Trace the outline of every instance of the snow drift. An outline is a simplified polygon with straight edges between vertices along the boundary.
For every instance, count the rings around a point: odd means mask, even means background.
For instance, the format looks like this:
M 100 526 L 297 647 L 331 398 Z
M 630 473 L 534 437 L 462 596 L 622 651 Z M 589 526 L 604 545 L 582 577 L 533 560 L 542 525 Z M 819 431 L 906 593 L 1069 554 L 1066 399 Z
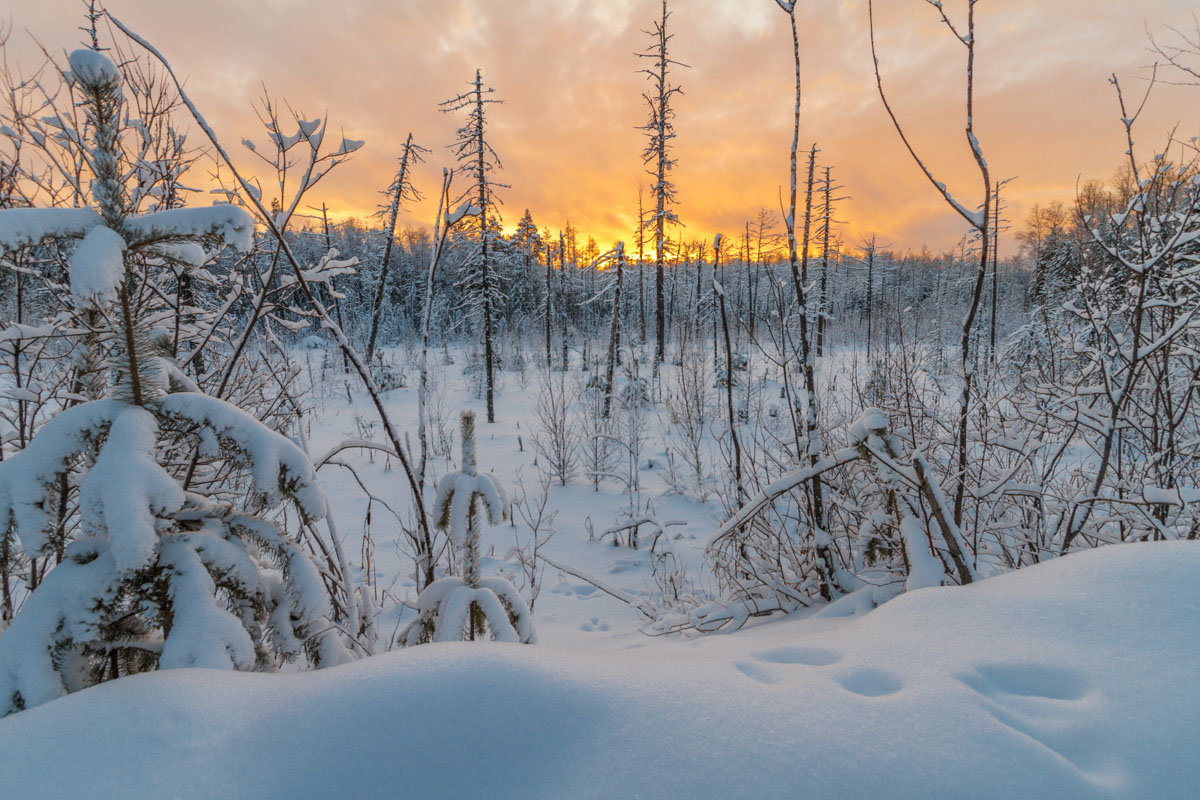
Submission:
M 422 646 L 315 673 L 270 675 L 187 669 L 140 675 L 95 687 L 0 721 L 0 786 L 5 796 L 238 797 L 470 798 L 999 797 L 1194 797 L 1200 778 L 1193 737 L 1200 728 L 1200 695 L 1194 670 L 1200 661 L 1200 542 L 1107 546 L 961 588 L 933 588 L 908 593 L 863 617 L 793 619 L 693 641 L 643 639 L 622 650 L 572 652 L 544 647 L 469 643 Z

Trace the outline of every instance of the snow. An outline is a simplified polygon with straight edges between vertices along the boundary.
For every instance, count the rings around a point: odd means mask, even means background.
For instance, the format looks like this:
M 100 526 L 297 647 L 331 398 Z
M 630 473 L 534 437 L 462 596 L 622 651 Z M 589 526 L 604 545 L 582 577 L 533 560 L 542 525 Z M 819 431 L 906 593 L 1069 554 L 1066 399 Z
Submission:
M 155 250 L 163 256 L 188 267 L 200 267 L 204 265 L 208 256 L 200 245 L 194 242 L 168 242 L 156 245 Z
M 105 684 L 0 721 L 0 785 L 16 797 L 73 798 L 84 785 L 90 795 L 134 798 L 244 796 L 261 798 L 422 796 L 435 798 L 854 797 L 1190 798 L 1200 777 L 1191 743 L 1200 718 L 1200 693 L 1194 689 L 1200 595 L 1193 578 L 1200 568 L 1200 546 L 1192 541 L 1113 546 L 1074 555 L 969 586 L 925 589 L 906 594 L 861 618 L 790 619 L 727 636 L 686 641 L 643 638 L 604 648 L 524 647 L 492 643 L 435 644 L 397 651 L 317 673 L 266 675 L 194 669 L 145 674 Z
M 70 262 L 70 283 L 73 296 L 82 301 L 92 300 L 102 303 L 116 302 L 118 292 L 125 275 L 124 257 L 125 243 L 121 236 L 102 224 L 89 230 L 74 253 Z
M 164 643 L 160 668 L 203 667 L 214 669 L 250 669 L 255 663 L 254 645 L 244 627 L 237 618 L 217 604 L 215 586 L 196 549 L 183 536 L 172 536 L 167 538 L 162 547 L 161 562 L 173 570 L 169 585 L 169 592 L 175 610 L 171 631 Z
M 68 547 L 63 562 L 50 572 L 39 586 L 37 598 L 26 603 L 2 638 L 4 646 L 0 648 L 0 713 L 9 713 L 11 700 L 18 692 L 28 709 L 65 695 L 67 688 L 56 664 L 58 647 L 68 645 L 74 640 L 94 640 L 102 612 L 96 608 L 98 599 L 110 603 L 114 595 L 112 555 L 106 544 L 92 540 L 78 540 Z M 0 780 L 0 785 L 9 786 L 8 780 Z
M 910 572 L 906 581 L 906 591 L 938 586 L 942 583 L 943 571 L 942 565 L 933 553 L 925 529 L 917 519 L 910 515 L 906 515 L 901 524 L 901 532 L 903 536 L 905 551 L 910 568 Z
M 1200 490 L 1196 487 L 1178 487 L 1171 489 L 1146 485 L 1142 489 L 1143 499 L 1149 503 L 1158 503 L 1170 505 L 1182 506 L 1186 504 L 1200 501 Z
M 170 209 L 135 216 L 126 220 L 125 227 L 131 235 L 143 241 L 182 239 L 205 237 L 218 237 L 241 254 L 252 250 L 254 225 L 252 216 L 243 208 L 228 204 L 218 204 L 213 206 Z
M 255 419 L 231 404 L 199 393 L 177 392 L 164 397 L 157 407 L 163 414 L 192 424 L 214 436 L 229 450 L 237 451 L 250 467 L 255 490 L 271 507 L 277 506 L 282 500 L 282 488 L 289 486 L 301 509 L 312 519 L 323 519 L 326 509 L 324 495 L 315 479 L 311 463 L 303 450 L 284 436 L 267 428 Z
M 473 205 L 472 200 L 466 200 L 454 210 L 446 213 L 446 217 L 445 224 L 447 228 L 454 226 L 465 217 L 470 216 L 479 216 L 481 212 L 478 206 Z
M 89 49 L 79 49 L 72 52 L 68 57 L 71 73 L 75 79 L 86 86 L 92 86 L 101 87 L 119 84 L 121 79 L 120 74 L 114 62 L 104 53 Z
M 119 413 L 111 424 L 105 444 L 80 485 L 79 501 L 85 533 L 98 538 L 107 535 L 116 568 L 120 572 L 145 568 L 155 559 L 158 543 L 156 517 L 165 517 L 179 510 L 184 504 L 184 494 L 177 482 L 157 463 L 157 426 L 152 414 L 139 406 L 128 406 Z
M 17 208 L 0 210 L 0 248 L 9 251 L 36 244 L 48 238 L 82 237 L 95 226 L 103 224 L 99 214 L 91 208 Z
M 30 552 L 40 552 L 56 524 L 49 495 L 56 477 L 78 454 L 85 451 L 89 442 L 102 435 L 126 406 L 116 400 L 100 400 L 75 406 L 62 412 L 45 424 L 26 448 L 0 463 L 0 531 L 14 524 L 23 547 Z

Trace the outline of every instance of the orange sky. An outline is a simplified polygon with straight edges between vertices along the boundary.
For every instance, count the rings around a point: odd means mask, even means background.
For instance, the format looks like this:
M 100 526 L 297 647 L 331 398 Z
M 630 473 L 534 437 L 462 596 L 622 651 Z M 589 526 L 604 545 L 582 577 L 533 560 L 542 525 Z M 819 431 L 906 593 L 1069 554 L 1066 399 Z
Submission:
M 250 108 L 263 86 L 309 116 L 328 113 L 332 127 L 368 144 L 311 195 L 344 215 L 361 215 L 375 208 L 408 131 L 435 153 L 415 176 L 418 188 L 433 197 L 458 119 L 438 113 L 436 104 L 464 89 L 477 66 L 505 103 L 492 109 L 490 140 L 504 162 L 503 214 L 510 228 L 528 207 L 539 226 L 558 228 L 569 221 L 604 244 L 632 236 L 639 183 L 650 184 L 641 166 L 644 76 L 635 74 L 659 0 L 197 0 L 110 0 L 108 8 L 165 52 L 227 147 L 236 151 L 242 137 L 265 141 Z M 1108 75 L 1115 70 L 1131 95 L 1140 93 L 1151 61 L 1145 31 L 1192 24 L 1193 4 L 1182 0 L 980 0 L 976 128 L 996 178 L 1016 177 L 1007 192 L 1011 217 L 1022 221 L 1029 204 L 1072 197 L 1077 179 L 1113 175 L 1126 147 Z M 674 73 L 685 94 L 677 99 L 678 212 L 687 238 L 736 233 L 760 208 L 779 209 L 779 191 L 786 189 L 792 106 L 791 44 L 786 15 L 770 0 L 672 0 L 673 57 L 691 65 Z M 849 199 L 839 213 L 848 243 L 871 231 L 896 247 L 949 247 L 963 234 L 963 222 L 942 203 L 905 153 L 879 103 L 871 70 L 864 0 L 809 0 L 799 12 L 805 85 L 801 146 L 817 141 Z M 977 203 L 981 192 L 962 134 L 962 51 L 923 0 L 877 0 L 881 61 L 894 106 L 924 157 L 965 204 Z M 33 33 L 54 52 L 75 47 L 82 5 L 76 0 L 0 0 L 0 12 L 16 29 L 9 47 L 9 63 L 34 64 Z M 1187 137 L 1197 133 L 1200 87 L 1159 86 L 1140 124 L 1139 144 L 1149 157 L 1175 122 Z M 403 223 L 428 225 L 434 210 L 427 202 L 411 207 Z M 966 0 L 945 0 L 953 16 Z

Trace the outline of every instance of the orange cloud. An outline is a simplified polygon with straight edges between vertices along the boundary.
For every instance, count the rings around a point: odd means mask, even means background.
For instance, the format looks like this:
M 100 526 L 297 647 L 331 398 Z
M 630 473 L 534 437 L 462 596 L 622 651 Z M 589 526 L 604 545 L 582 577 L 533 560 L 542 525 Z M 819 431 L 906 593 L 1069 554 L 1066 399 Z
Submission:
M 417 186 L 432 198 L 459 119 L 439 113 L 436 103 L 461 91 L 477 66 L 506 104 L 492 108 L 490 140 L 504 162 L 504 217 L 511 228 L 528 207 L 540 226 L 574 225 L 602 242 L 632 238 L 639 184 L 650 184 L 641 164 L 644 78 L 634 52 L 645 49 L 658 0 L 347 0 L 334 6 L 315 0 L 110 0 L 108 8 L 164 51 L 226 143 L 263 138 L 250 108 L 263 86 L 309 116 L 328 113 L 333 126 L 368 142 L 355 158 L 320 185 L 311 202 L 327 202 L 338 214 L 361 216 L 375 209 L 408 131 L 435 152 L 417 176 Z M 1109 177 L 1119 164 L 1125 147 L 1108 73 L 1117 72 L 1131 93 L 1139 91 L 1149 56 L 1143 28 L 1190 24 L 1191 4 L 1180 0 L 1148 0 L 1139 4 L 1091 0 L 1008 0 L 978 5 L 977 129 L 996 178 L 1016 177 L 1007 190 L 1008 217 L 1020 223 L 1031 203 L 1072 196 L 1078 177 Z M 674 72 L 685 93 L 677 101 L 677 183 L 685 238 L 710 239 L 718 230 L 734 235 L 760 208 L 779 209 L 780 188 L 786 186 L 792 107 L 791 42 L 786 17 L 771 0 L 673 0 L 673 56 L 691 66 Z M 896 247 L 949 247 L 964 233 L 962 222 L 940 201 L 902 148 L 876 97 L 867 37 L 865 0 L 809 4 L 799 15 L 805 87 L 801 145 L 815 141 L 850 199 L 841 205 L 842 235 L 850 243 L 869 231 Z M 876 9 L 885 84 L 917 148 L 964 203 L 976 203 L 981 193 L 962 131 L 963 50 L 942 27 L 934 10 L 918 0 L 878 0 Z M 37 60 L 24 28 L 56 51 L 76 46 L 82 16 L 77 0 L 0 0 L 18 30 L 9 45 L 9 62 Z M 1138 128 L 1148 156 L 1175 122 L 1194 133 L 1200 88 L 1158 87 Z M 428 225 L 434 212 L 433 198 L 407 209 L 403 224 Z

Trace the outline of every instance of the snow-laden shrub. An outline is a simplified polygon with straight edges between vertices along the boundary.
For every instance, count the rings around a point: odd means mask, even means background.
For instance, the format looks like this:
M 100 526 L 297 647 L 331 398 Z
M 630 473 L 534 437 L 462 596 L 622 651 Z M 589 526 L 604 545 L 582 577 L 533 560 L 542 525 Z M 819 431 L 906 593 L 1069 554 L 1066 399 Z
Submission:
M 534 643 L 536 639 L 528 606 L 510 582 L 498 577 L 481 578 L 479 574 L 479 517 L 482 510 L 490 524 L 497 525 L 507 519 L 508 503 L 504 488 L 494 474 L 478 474 L 475 452 L 473 413 L 464 412 L 461 417 L 462 462 L 460 471 L 447 474 L 439 482 L 434 507 L 438 528 L 445 531 L 460 557 L 462 576 L 443 577 L 426 587 L 418 598 L 418 615 L 400 636 L 406 646 L 435 641 L 456 641 L 489 637 L 498 641 Z
M 935 478 L 927 456 L 919 450 L 908 451 L 902 438 L 889 431 L 888 414 L 870 407 L 846 430 L 847 446 L 812 465 L 781 476 L 743 506 L 710 538 L 707 553 L 724 596 L 710 603 L 665 614 L 656 626 L 662 629 L 734 630 L 753 615 L 792 611 L 817 602 L 822 581 L 839 587 L 833 601 L 844 611 L 871 609 L 904 591 L 942 585 L 961 585 L 977 579 L 966 540 L 953 520 L 951 504 Z M 831 487 L 846 487 L 845 496 L 853 501 L 852 513 L 840 514 L 836 531 L 816 525 L 793 496 L 814 475 L 823 476 Z M 771 524 L 772 515 L 784 524 Z
M 91 309 L 115 381 L 98 397 L 71 407 L 44 424 L 27 447 L 0 463 L 0 532 L 14 537 L 31 557 L 59 558 L 0 637 L 0 717 L 100 681 L 147 669 L 195 666 L 232 669 L 266 669 L 301 656 L 314 665 L 336 663 L 348 657 L 330 622 L 330 603 L 322 578 L 302 548 L 264 515 L 286 503 L 306 523 L 323 518 L 327 506 L 307 455 L 293 442 L 227 402 L 200 393 L 158 343 L 148 307 L 137 299 L 152 280 L 150 267 L 168 261 L 177 269 L 196 268 L 205 259 L 180 256 L 208 244 L 249 251 L 254 223 L 243 209 L 229 205 L 134 214 L 127 196 L 120 143 L 123 100 L 120 71 L 105 54 L 78 50 L 70 55 L 70 78 L 82 96 L 91 139 L 94 209 L 0 209 L 0 248 L 11 250 L 46 240 L 79 240 L 69 266 L 70 292 L 80 308 Z M 167 453 L 189 452 L 206 465 L 225 463 L 250 474 L 247 509 L 188 490 L 188 479 L 169 472 Z M 69 542 L 60 507 L 72 489 L 82 533 Z
M 381 361 L 372 367 L 372 377 L 380 391 L 389 391 L 407 387 L 407 377 L 403 369 L 398 368 L 393 365 L 384 363 Z

